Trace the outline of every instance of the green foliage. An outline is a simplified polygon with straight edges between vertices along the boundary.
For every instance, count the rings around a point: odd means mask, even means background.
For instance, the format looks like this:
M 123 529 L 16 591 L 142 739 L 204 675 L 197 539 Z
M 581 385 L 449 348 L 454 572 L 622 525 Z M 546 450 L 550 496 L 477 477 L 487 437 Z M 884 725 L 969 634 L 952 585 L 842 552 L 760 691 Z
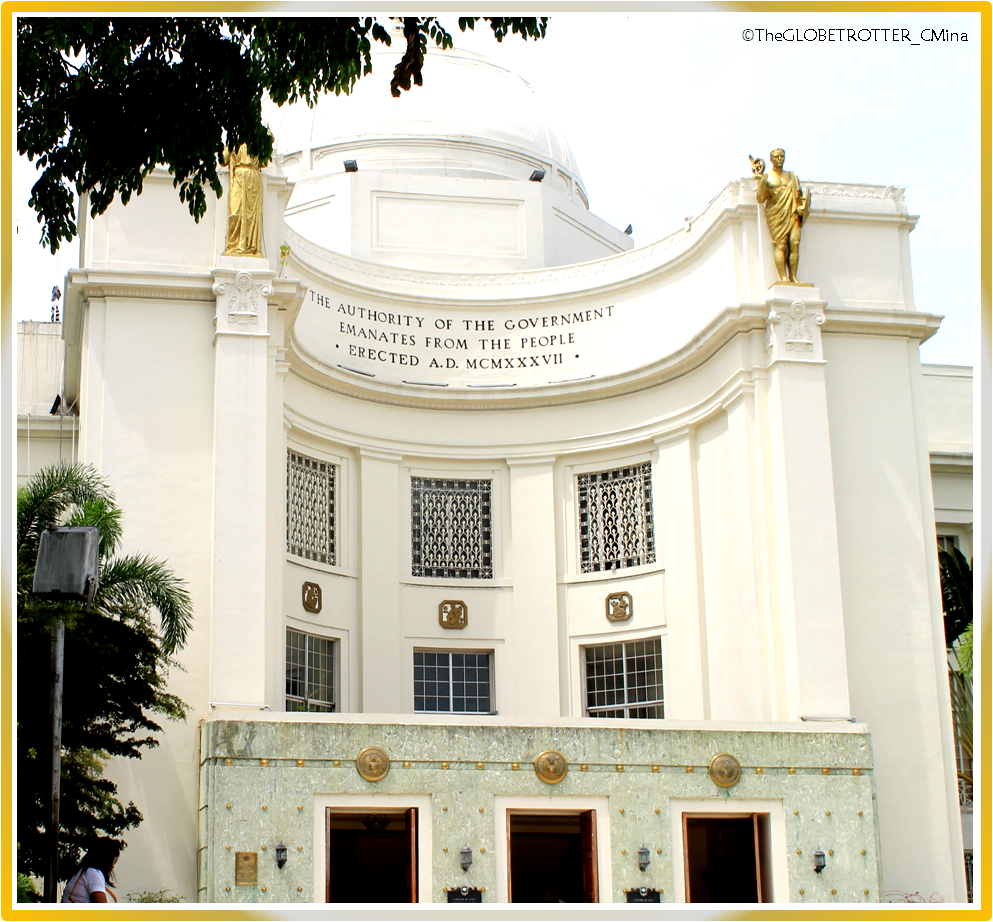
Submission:
M 157 745 L 158 717 L 184 719 L 187 705 L 166 690 L 167 668 L 176 665 L 169 656 L 183 645 L 192 621 L 192 606 L 184 584 L 163 563 L 142 555 L 111 557 L 121 539 L 121 514 L 108 487 L 90 467 L 62 464 L 42 470 L 17 492 L 17 585 L 18 669 L 17 725 L 19 869 L 41 875 L 46 867 L 45 829 L 48 819 L 48 771 L 50 747 L 49 694 L 51 627 L 60 617 L 66 623 L 62 741 L 60 869 L 65 878 L 95 835 L 116 838 L 142 821 L 141 814 L 132 802 L 125 806 L 116 797 L 117 786 L 103 775 L 105 761 L 111 757 L 140 758 L 143 749 Z M 97 526 L 101 535 L 100 579 L 90 612 L 81 603 L 41 601 L 30 595 L 40 533 L 51 523 Z M 150 618 L 153 610 L 158 613 L 159 627 Z
M 29 875 L 19 872 L 17 873 L 17 902 L 21 903 L 38 902 L 41 896 L 35 888 L 32 880 Z
M 278 104 L 302 100 L 312 107 L 323 92 L 348 93 L 371 68 L 371 41 L 391 45 L 391 31 L 375 17 L 264 18 L 19 17 L 17 21 L 17 148 L 42 170 L 28 201 L 42 225 L 41 242 L 53 251 L 77 234 L 74 196 L 88 194 L 90 214 L 101 215 L 118 195 L 123 203 L 142 191 L 143 181 L 158 163 L 168 166 L 180 197 L 197 221 L 206 213 L 206 189 L 223 194 L 217 171 L 221 151 L 244 144 L 264 165 L 271 159 L 273 138 L 262 121 L 261 106 L 264 92 Z M 422 82 L 421 70 L 428 39 L 444 49 L 452 46 L 452 38 L 435 17 L 404 17 L 402 21 L 407 47 L 390 83 L 393 96 Z M 484 18 L 499 42 L 510 32 L 526 39 L 544 37 L 547 18 L 465 17 L 458 21 L 462 31 Z
M 959 549 L 953 547 L 951 552 L 943 550 L 939 551 L 939 559 L 944 615 L 946 646 L 951 647 L 973 620 L 973 577 L 971 565 Z
M 183 902 L 182 897 L 168 889 L 161 890 L 129 892 L 126 896 L 125 901 L 131 903 L 178 903 Z
M 955 649 L 956 654 L 962 675 L 971 682 L 973 673 L 973 623 L 971 622 L 958 639 Z

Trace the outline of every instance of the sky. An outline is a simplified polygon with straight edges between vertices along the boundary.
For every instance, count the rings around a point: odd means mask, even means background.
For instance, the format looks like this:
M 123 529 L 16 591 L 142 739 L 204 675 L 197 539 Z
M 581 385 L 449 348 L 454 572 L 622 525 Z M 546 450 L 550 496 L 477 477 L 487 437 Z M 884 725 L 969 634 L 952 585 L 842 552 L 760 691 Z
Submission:
M 450 19 L 457 45 L 482 53 L 526 78 L 571 144 L 594 212 L 620 229 L 633 224 L 635 246 L 645 246 L 679 229 L 730 181 L 748 174 L 748 154 L 766 157 L 775 146 L 787 149 L 786 167 L 805 180 L 904 186 L 909 210 L 921 218 L 910 237 L 916 309 L 946 316 L 941 328 L 920 350 L 924 362 L 966 365 L 978 363 L 979 245 L 979 17 L 968 14 L 715 12 L 561 13 L 552 15 L 545 40 L 525 42 L 510 35 L 499 45 L 482 23 L 463 37 Z M 37 245 L 40 230 L 27 203 L 33 166 L 14 158 L 14 318 L 48 320 L 52 289 L 78 261 L 77 244 L 65 245 L 54 258 Z M 863 41 L 785 41 L 791 30 L 810 37 L 828 30 L 862 30 Z M 968 35 L 968 41 L 921 41 L 922 30 L 943 28 Z M 423 79 L 432 78 L 428 59 Z

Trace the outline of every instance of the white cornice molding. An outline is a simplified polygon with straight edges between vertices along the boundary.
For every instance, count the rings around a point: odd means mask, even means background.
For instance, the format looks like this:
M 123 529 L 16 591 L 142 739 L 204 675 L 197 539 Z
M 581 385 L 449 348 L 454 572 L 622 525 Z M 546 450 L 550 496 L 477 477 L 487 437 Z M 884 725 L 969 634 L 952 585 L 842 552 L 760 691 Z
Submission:
M 823 311 L 826 320 L 821 328 L 822 333 L 854 333 L 906 337 L 923 343 L 937 332 L 943 315 L 897 309 L 863 308 L 834 308 L 828 307 Z

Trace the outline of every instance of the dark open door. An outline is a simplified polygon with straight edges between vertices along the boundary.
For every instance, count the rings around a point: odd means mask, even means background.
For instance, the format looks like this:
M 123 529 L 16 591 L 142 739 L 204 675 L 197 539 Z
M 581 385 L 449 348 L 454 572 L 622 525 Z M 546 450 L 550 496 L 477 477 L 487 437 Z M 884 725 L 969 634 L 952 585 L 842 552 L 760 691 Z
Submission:
M 409 844 L 410 858 L 408 865 L 408 890 L 410 894 L 410 902 L 414 903 L 418 902 L 417 882 L 418 876 L 417 816 L 417 808 L 410 808 L 404 812 L 405 830 Z
M 580 813 L 580 829 L 582 848 L 582 869 L 584 902 L 591 903 L 599 902 L 596 830 L 596 814 L 594 809 Z

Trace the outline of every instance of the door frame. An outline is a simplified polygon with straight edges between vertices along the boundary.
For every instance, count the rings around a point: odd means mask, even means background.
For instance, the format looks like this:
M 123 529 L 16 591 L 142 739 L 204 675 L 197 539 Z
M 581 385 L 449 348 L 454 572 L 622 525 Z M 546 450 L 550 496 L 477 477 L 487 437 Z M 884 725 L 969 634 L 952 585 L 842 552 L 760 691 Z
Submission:
M 312 803 L 313 819 L 311 850 L 313 865 L 312 888 L 312 902 L 327 905 L 327 834 L 326 821 L 328 809 L 344 813 L 401 813 L 412 808 L 417 809 L 417 903 L 431 902 L 432 888 L 432 848 L 431 795 L 385 794 L 314 794 Z M 287 842 L 292 860 L 294 843 Z
M 755 814 L 766 814 L 769 818 L 771 867 L 767 868 L 771 886 L 771 893 L 762 893 L 771 902 L 790 902 L 786 848 L 785 816 L 781 800 L 748 799 L 670 799 L 670 836 L 672 859 L 672 874 L 675 903 L 686 903 L 686 859 L 684 845 L 684 815 L 718 818 L 743 818 Z M 761 857 L 756 854 L 757 868 Z
M 509 830 L 508 813 L 577 815 L 590 810 L 596 813 L 597 870 L 599 899 L 600 903 L 613 902 L 609 810 L 609 798 L 605 796 L 494 796 L 494 813 L 496 864 L 497 877 L 496 898 L 498 902 L 508 903 L 509 861 Z

